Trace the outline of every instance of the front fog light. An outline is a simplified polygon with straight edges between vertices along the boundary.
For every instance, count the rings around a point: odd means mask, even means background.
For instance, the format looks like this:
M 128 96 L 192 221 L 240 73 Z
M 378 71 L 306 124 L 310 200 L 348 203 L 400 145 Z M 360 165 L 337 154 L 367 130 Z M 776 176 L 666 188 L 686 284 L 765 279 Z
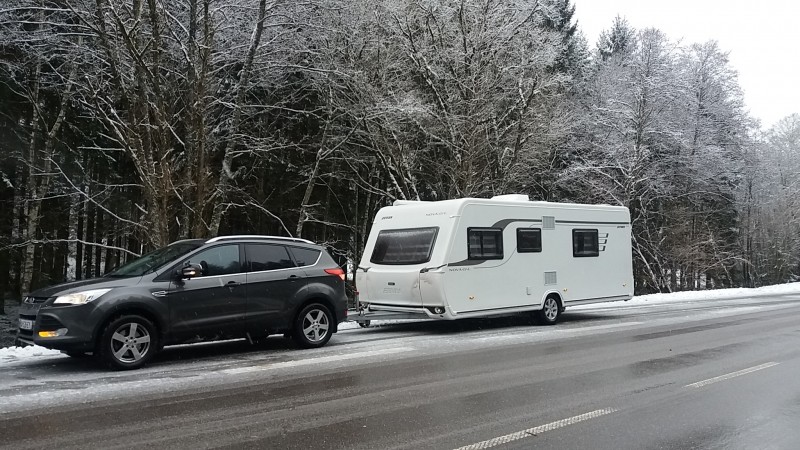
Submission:
M 443 307 L 435 307 L 434 310 L 435 314 L 443 314 L 445 312 Z
M 46 338 L 63 336 L 67 334 L 68 329 L 66 328 L 61 328 L 54 331 L 39 331 L 38 335 L 41 337 Z

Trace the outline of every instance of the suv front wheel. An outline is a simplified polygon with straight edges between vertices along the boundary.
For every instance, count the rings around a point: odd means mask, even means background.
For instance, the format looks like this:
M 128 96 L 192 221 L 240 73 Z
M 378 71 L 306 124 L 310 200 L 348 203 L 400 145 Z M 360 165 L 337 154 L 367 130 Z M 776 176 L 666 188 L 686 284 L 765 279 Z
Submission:
M 109 322 L 103 330 L 98 343 L 97 353 L 100 359 L 110 367 L 119 370 L 137 369 L 145 365 L 154 355 L 159 347 L 158 336 L 154 324 L 146 318 L 138 315 L 123 315 Z
M 294 338 L 298 345 L 304 348 L 315 348 L 324 346 L 330 340 L 333 330 L 333 317 L 330 311 L 325 305 L 318 303 L 313 303 L 302 308 L 296 318 L 292 332 Z

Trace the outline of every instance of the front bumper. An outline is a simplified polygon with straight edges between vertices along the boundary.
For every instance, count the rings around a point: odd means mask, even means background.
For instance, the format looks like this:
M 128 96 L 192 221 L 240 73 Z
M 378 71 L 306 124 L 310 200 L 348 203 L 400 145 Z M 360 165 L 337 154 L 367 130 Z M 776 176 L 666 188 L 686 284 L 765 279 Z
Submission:
M 94 350 L 94 330 L 86 325 L 92 322 L 86 320 L 94 308 L 91 304 L 75 306 L 52 307 L 41 304 L 25 304 L 21 308 L 19 314 L 21 319 L 31 320 L 34 326 L 29 330 L 18 328 L 17 339 L 18 344 L 37 345 L 47 348 L 66 351 L 82 351 L 86 352 Z M 40 332 L 64 330 L 63 335 L 50 337 L 40 337 Z

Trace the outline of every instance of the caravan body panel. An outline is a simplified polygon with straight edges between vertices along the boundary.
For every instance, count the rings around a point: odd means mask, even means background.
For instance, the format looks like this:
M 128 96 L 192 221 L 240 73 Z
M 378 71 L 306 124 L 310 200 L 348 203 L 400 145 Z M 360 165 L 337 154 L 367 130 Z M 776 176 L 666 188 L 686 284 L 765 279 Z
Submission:
M 415 311 L 430 317 L 450 319 L 491 315 L 539 309 L 548 294 L 557 292 L 563 307 L 573 304 L 630 299 L 633 291 L 630 231 L 630 217 L 627 208 L 602 205 L 584 205 L 526 201 L 515 195 L 499 199 L 461 199 L 436 202 L 407 202 L 381 209 L 374 222 L 356 278 L 361 300 L 373 310 Z M 425 239 L 408 239 L 434 229 L 436 234 L 428 254 L 423 255 Z M 388 244 L 378 236 L 399 237 Z

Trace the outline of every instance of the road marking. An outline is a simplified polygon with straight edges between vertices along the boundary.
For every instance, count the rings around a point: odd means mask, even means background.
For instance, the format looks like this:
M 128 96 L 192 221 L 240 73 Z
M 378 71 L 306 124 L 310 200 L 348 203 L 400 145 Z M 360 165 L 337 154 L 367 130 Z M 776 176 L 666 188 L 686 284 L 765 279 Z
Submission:
M 331 362 L 343 361 L 362 358 L 395 354 L 405 352 L 413 351 L 416 349 L 409 347 L 399 347 L 382 350 L 367 351 L 363 352 L 328 356 L 267 364 L 262 365 L 242 367 L 223 370 L 222 372 L 226 374 L 238 374 L 262 371 L 293 367 L 309 365 L 325 364 Z
M 526 437 L 535 436 L 544 432 L 550 431 L 590 419 L 595 418 L 616 412 L 618 409 L 610 408 L 605 408 L 553 422 L 543 425 L 498 437 L 484 441 L 461 447 L 455 450 L 475 450 L 486 449 L 519 440 Z
M 697 388 L 721 381 L 727 380 L 733 378 L 754 372 L 778 365 L 780 363 L 774 362 L 769 362 L 764 364 L 726 374 L 701 381 L 684 386 L 690 388 Z

